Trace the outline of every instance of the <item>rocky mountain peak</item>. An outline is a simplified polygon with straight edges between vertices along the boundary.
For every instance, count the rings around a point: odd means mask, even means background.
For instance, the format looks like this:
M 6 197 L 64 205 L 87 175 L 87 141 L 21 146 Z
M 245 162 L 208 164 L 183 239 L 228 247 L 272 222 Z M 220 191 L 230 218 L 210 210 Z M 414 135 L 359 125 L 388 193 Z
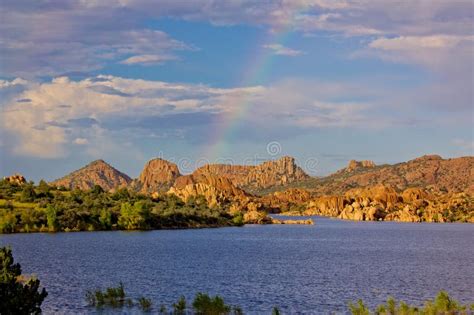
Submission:
M 173 184 L 177 178 L 181 175 L 177 165 L 176 164 L 160 158 L 156 158 L 147 162 L 145 166 L 138 179 L 138 184 L 140 187 L 140 191 L 144 193 L 150 193 L 160 191 L 165 191 L 169 189 Z
M 104 161 L 102 160 L 95 160 L 84 167 L 52 182 L 51 185 L 58 186 L 63 186 L 70 189 L 78 189 L 87 190 L 92 188 L 96 185 L 100 186 L 106 191 L 126 186 L 131 182 L 131 178 L 127 175 L 119 171 Z

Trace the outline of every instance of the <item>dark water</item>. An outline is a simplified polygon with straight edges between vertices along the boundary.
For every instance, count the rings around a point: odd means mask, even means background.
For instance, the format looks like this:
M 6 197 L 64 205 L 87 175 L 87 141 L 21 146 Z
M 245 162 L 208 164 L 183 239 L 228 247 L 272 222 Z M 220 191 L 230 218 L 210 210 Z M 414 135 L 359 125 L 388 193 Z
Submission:
M 149 296 L 157 306 L 163 303 L 170 305 L 183 293 L 189 300 L 199 291 L 222 295 L 228 303 L 240 305 L 246 311 L 269 314 L 272 307 L 277 304 L 286 313 L 322 313 L 347 311 L 347 302 L 359 298 L 376 303 L 383 302 L 389 294 L 412 303 L 421 303 L 443 289 L 462 302 L 474 302 L 474 225 L 462 224 L 407 224 L 383 222 L 354 222 L 317 218 L 314 226 L 271 225 L 214 229 L 138 232 L 98 232 L 0 235 L 0 245 L 12 245 L 16 260 L 20 262 L 25 273 L 36 273 L 50 294 L 43 306 L 46 313 L 84 313 L 92 311 L 85 306 L 84 296 L 86 289 L 111 285 L 122 281 L 131 297 Z

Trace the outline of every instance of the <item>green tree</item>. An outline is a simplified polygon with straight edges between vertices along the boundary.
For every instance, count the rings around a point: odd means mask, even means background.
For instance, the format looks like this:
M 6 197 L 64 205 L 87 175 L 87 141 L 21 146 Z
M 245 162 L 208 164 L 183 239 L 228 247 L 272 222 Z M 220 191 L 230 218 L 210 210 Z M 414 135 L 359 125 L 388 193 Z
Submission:
M 16 216 L 11 210 L 5 209 L 0 209 L 0 233 L 14 233 L 16 229 L 16 226 L 18 221 Z
M 46 289 L 39 290 L 40 280 L 32 278 L 26 281 L 19 280 L 21 275 L 21 267 L 19 263 L 14 264 L 14 259 L 10 248 L 2 247 L 0 250 L 0 312 L 2 315 L 19 314 L 41 314 L 41 305 L 47 294 Z
M 36 198 L 36 193 L 34 189 L 33 185 L 29 184 L 25 184 L 21 192 L 20 199 L 20 201 L 25 202 L 31 202 L 35 200 Z
M 102 209 L 100 212 L 99 218 L 99 222 L 101 226 L 102 229 L 107 230 L 111 228 L 112 224 L 112 216 L 111 212 L 107 209 Z
M 58 227 L 57 209 L 53 205 L 49 204 L 46 208 L 45 214 L 46 212 L 48 230 L 51 232 L 55 232 L 58 230 L 59 226 Z
M 46 181 L 42 180 L 41 179 L 38 185 L 37 189 L 39 193 L 38 197 L 51 197 L 51 193 L 50 192 L 52 188 L 48 185 Z
M 121 206 L 120 214 L 118 222 L 119 226 L 127 230 L 131 230 L 144 229 L 148 228 L 148 222 L 150 218 L 150 210 L 149 205 L 144 202 L 139 201 L 132 205 L 128 202 L 123 203 Z
M 242 212 L 239 212 L 233 217 L 232 222 L 235 224 L 233 225 L 239 226 L 243 226 L 244 224 L 244 218 Z
M 97 195 L 103 193 L 104 193 L 104 189 L 99 185 L 94 185 L 94 186 L 91 190 L 91 192 L 92 194 Z

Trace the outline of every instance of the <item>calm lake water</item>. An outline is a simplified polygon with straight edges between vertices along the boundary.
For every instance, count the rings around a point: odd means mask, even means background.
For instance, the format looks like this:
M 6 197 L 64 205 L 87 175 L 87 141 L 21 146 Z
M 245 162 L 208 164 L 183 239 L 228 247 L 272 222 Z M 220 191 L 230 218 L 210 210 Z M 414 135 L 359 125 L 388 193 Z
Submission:
M 446 290 L 454 297 L 464 302 L 474 302 L 474 224 L 411 224 L 384 222 L 353 222 L 316 217 L 314 226 L 279 225 L 257 226 L 251 225 L 239 228 L 137 232 L 84 232 L 76 233 L 0 235 L 0 245 L 11 245 L 16 261 L 21 263 L 24 273 L 35 273 L 50 293 L 43 305 L 44 313 L 86 313 L 94 311 L 86 306 L 84 295 L 87 289 L 114 285 L 122 280 L 129 295 L 133 297 L 144 295 L 152 299 L 155 306 L 163 303 L 170 305 L 184 294 L 190 301 L 198 291 L 222 295 L 227 303 L 239 305 L 247 312 L 270 313 L 273 306 L 277 305 L 286 313 L 310 313 L 347 312 L 347 302 L 360 298 L 375 303 L 383 302 L 388 295 L 416 304 L 435 296 L 439 290 Z

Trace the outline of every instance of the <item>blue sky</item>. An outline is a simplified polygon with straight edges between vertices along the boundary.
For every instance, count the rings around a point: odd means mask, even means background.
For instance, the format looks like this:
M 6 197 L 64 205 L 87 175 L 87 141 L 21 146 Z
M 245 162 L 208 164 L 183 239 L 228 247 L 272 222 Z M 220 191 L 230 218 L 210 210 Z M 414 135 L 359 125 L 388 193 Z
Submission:
M 0 105 L 2 110 L 0 132 L 0 175 L 22 172 L 29 180 L 54 179 L 100 157 L 135 178 L 148 159 L 162 157 L 177 162 L 184 174 L 207 162 L 255 163 L 285 155 L 294 156 L 300 165 L 313 175 L 326 175 L 342 167 L 351 159 L 371 159 L 378 163 L 393 163 L 433 153 L 448 157 L 474 155 L 473 60 L 474 44 L 473 3 L 469 1 L 443 1 L 395 2 L 335 0 L 281 1 L 200 1 L 91 0 L 87 1 L 3 1 L 0 7 Z M 268 152 L 269 143 L 278 143 L 278 151 Z

